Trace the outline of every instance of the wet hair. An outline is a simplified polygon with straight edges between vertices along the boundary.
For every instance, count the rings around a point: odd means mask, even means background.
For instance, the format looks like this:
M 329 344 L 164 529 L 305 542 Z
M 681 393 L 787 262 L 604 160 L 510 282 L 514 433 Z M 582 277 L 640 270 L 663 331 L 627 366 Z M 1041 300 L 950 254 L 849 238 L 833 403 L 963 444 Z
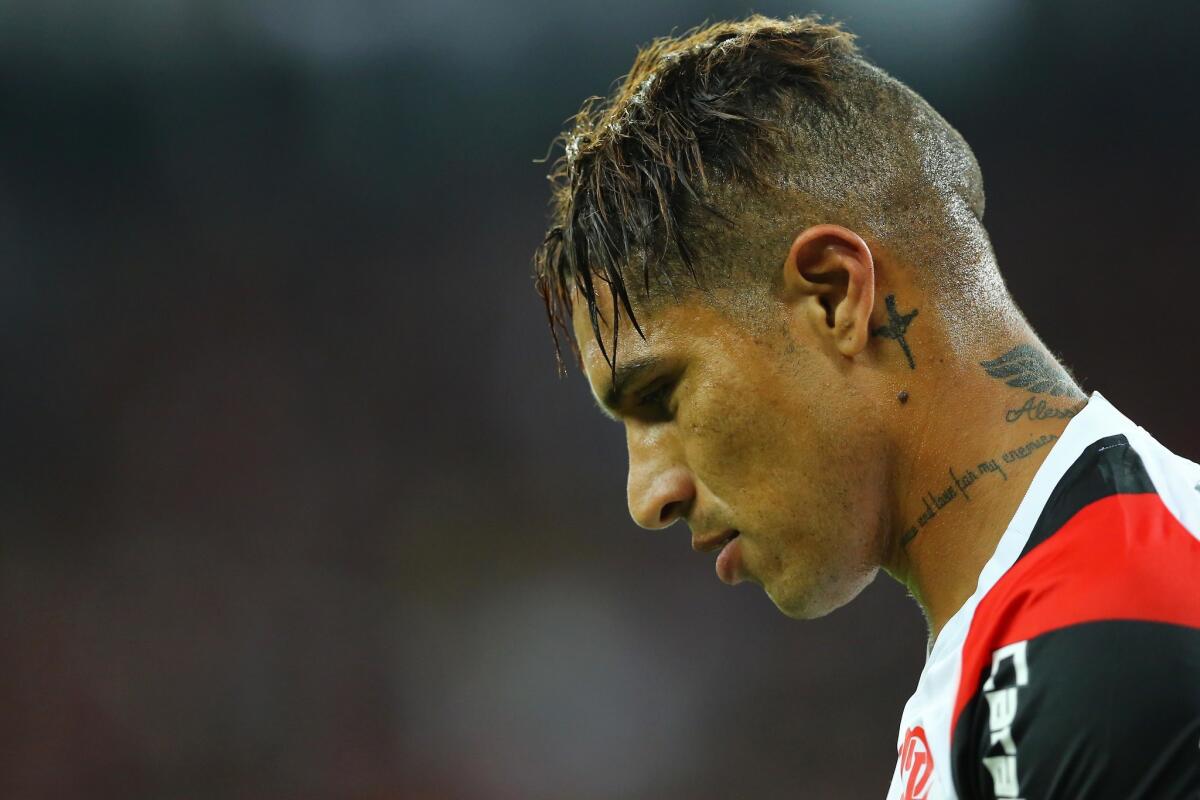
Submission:
M 917 94 L 866 60 L 842 25 L 811 16 L 779 19 L 756 16 L 694 28 L 678 36 L 662 37 L 639 49 L 632 68 L 608 98 L 590 97 L 555 143 L 563 149 L 548 175 L 552 188 L 550 227 L 534 256 L 535 281 L 545 306 L 561 369 L 560 331 L 579 355 L 572 331 L 573 297 L 585 300 L 599 349 L 614 370 L 620 313 L 642 334 L 636 311 L 696 289 L 747 283 L 748 278 L 776 273 L 794 236 L 810 224 L 834 221 L 883 242 L 904 264 L 921 264 L 917 278 L 928 291 L 971 285 L 967 270 L 995 262 L 981 224 L 985 198 L 978 164 L 963 138 Z M 596 281 L 607 283 L 612 295 L 610 342 L 601 335 Z

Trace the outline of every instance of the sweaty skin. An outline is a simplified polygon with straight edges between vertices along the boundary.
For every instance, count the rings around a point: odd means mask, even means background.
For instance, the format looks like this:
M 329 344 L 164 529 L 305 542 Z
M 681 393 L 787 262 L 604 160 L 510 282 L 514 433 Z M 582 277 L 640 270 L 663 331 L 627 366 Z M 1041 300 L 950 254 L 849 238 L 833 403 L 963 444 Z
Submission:
M 698 543 L 737 531 L 739 578 L 759 584 L 781 611 L 795 618 L 817 618 L 852 600 L 883 569 L 909 589 L 927 618 L 931 643 L 947 620 L 966 601 L 1039 466 L 1086 398 L 1035 335 L 1015 306 L 984 309 L 970 332 L 945 319 L 913 279 L 914 270 L 890 258 L 885 248 L 835 224 L 801 230 L 780 265 L 779 279 L 755 302 L 741 302 L 734 292 L 709 292 L 650 307 L 635 305 L 644 340 L 621 314 L 617 353 L 619 396 L 614 396 L 613 373 L 594 336 L 583 297 L 575 297 L 574 330 L 586 377 L 601 409 L 624 425 L 629 457 L 627 500 L 631 516 L 641 527 L 658 530 L 684 518 Z M 601 282 L 598 293 L 601 333 L 611 356 L 613 298 Z

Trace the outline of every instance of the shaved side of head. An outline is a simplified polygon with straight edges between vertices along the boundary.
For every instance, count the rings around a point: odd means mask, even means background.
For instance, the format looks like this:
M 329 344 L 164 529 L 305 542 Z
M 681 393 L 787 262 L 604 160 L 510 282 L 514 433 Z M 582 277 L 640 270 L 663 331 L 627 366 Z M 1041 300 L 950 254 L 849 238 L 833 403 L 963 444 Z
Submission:
M 637 331 L 639 314 L 700 291 L 738 313 L 759 308 L 796 233 L 813 224 L 836 223 L 856 231 L 887 251 L 933 300 L 946 320 L 967 325 L 984 308 L 1010 303 L 982 224 L 984 197 L 981 173 L 972 151 L 955 129 L 912 90 L 863 58 L 849 32 L 814 16 L 776 19 L 755 15 L 739 21 L 722 22 L 655 40 L 640 50 L 632 68 L 609 98 L 590 98 L 558 140 L 564 147 L 549 176 L 553 189 L 551 226 L 535 256 L 535 276 L 557 342 L 560 331 L 574 347 L 570 321 L 576 299 L 587 303 L 595 334 L 606 354 L 615 354 L 615 341 L 603 342 L 598 323 L 596 281 L 610 286 L 613 319 L 626 315 Z

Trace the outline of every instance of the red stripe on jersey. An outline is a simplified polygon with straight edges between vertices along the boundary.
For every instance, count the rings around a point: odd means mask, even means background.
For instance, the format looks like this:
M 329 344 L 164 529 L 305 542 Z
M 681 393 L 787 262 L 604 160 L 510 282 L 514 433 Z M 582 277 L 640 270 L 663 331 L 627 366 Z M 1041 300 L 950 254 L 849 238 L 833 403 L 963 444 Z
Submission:
M 1035 547 L 1004 574 L 978 604 L 962 649 L 962 668 L 951 728 L 955 730 L 960 714 L 977 691 L 984 667 L 990 665 L 993 651 L 1008 644 L 1030 639 L 1047 632 L 1081 623 L 1115 619 L 1151 621 L 1200 628 L 1200 542 L 1170 513 L 1157 493 L 1111 495 L 1085 506 L 1048 539 Z

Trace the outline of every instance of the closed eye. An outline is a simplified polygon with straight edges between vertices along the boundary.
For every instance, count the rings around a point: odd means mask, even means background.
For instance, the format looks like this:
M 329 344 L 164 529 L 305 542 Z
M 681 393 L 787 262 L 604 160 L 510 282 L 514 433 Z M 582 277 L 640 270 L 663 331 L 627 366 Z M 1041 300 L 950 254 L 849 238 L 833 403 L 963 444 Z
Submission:
M 672 380 L 664 380 L 655 384 L 648 390 L 638 395 L 638 408 L 640 413 L 656 420 L 668 420 L 672 415 L 667 407 L 676 383 Z

